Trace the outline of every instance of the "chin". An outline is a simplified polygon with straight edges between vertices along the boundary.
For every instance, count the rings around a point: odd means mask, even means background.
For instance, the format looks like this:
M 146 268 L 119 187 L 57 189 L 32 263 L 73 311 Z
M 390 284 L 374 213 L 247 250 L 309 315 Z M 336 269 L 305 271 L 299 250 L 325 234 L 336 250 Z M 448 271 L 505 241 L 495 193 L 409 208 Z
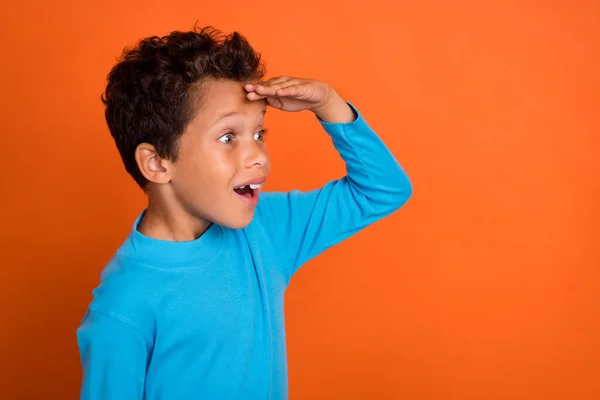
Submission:
M 219 224 L 227 228 L 236 230 L 245 228 L 252 222 L 253 216 L 253 212 L 250 216 L 246 216 L 228 220 L 224 221 Z

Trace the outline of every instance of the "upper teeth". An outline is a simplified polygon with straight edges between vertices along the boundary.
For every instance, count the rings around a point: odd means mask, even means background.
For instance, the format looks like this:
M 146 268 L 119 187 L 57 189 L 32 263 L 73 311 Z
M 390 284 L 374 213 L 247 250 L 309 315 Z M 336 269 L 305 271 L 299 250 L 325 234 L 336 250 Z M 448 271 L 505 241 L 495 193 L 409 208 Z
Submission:
M 251 184 L 249 185 L 245 185 L 238 188 L 239 189 L 243 189 L 247 186 L 248 186 L 252 189 L 260 189 L 262 186 L 262 184 Z

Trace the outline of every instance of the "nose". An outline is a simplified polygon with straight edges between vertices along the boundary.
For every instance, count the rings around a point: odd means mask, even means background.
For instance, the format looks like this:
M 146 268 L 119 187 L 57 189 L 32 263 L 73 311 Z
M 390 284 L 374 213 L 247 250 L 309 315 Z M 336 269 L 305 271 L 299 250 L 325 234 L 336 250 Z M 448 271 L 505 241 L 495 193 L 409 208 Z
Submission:
M 244 147 L 244 164 L 247 168 L 258 167 L 263 167 L 267 166 L 268 162 L 268 154 L 265 147 L 264 143 L 259 141 L 251 140 Z

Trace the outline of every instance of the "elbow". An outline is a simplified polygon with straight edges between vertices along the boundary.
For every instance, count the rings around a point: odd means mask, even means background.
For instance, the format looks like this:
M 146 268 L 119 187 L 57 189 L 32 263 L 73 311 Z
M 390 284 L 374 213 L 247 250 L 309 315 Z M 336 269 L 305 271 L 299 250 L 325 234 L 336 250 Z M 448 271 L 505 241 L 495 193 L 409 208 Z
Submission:
M 413 192 L 413 185 L 409 177 L 401 169 L 401 173 L 394 176 L 388 180 L 388 186 L 389 193 L 387 202 L 389 207 L 388 212 L 393 213 L 405 205 L 412 196 Z
M 402 176 L 397 179 L 397 183 L 395 187 L 395 195 L 396 201 L 394 204 L 396 209 L 398 209 L 405 205 L 412 196 L 413 192 L 413 184 L 409 178 L 406 174 L 402 174 Z
M 354 203 L 359 205 L 362 209 L 362 215 L 366 216 L 370 215 L 375 218 L 380 218 L 392 214 L 405 205 L 412 196 L 413 192 L 413 186 L 411 181 L 405 172 L 399 167 L 397 172 L 379 175 L 377 180 L 370 183 L 360 185 L 347 176 L 347 178 Z

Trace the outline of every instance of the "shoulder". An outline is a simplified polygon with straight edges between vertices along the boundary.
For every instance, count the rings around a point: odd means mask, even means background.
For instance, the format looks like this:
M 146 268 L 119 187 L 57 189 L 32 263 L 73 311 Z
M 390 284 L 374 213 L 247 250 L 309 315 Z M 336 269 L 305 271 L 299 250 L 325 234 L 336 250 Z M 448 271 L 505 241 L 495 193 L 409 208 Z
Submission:
M 146 275 L 146 268 L 116 254 L 105 267 L 101 273 L 100 284 L 92 291 L 93 298 L 88 308 L 88 312 L 100 314 L 122 322 L 135 328 L 148 339 L 154 337 L 155 325 L 155 316 L 152 304 L 152 297 L 150 288 L 154 279 L 149 279 Z

